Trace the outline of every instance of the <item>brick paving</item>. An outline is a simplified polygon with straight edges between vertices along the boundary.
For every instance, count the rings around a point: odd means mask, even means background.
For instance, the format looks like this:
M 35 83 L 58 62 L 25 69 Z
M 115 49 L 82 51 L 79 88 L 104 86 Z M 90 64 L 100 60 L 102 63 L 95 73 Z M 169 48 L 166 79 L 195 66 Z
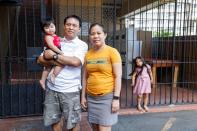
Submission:
M 43 124 L 42 117 L 40 116 L 34 116 L 30 117 L 26 117 L 12 118 L 0 119 L 0 130 L 3 131 L 51 131 L 50 127 L 44 127 Z M 191 110 L 197 110 L 197 104 L 188 104 L 184 105 L 178 105 L 160 106 L 154 106 L 150 107 L 150 111 L 148 113 L 168 112 L 184 111 Z M 82 115 L 82 120 L 80 124 L 81 128 L 81 130 L 79 131 L 91 131 L 91 129 L 87 121 L 87 113 L 83 112 Z M 138 115 L 143 115 L 143 114 L 139 112 L 134 108 L 127 108 L 125 109 L 121 109 L 119 112 L 120 115 L 135 115 L 140 114 Z

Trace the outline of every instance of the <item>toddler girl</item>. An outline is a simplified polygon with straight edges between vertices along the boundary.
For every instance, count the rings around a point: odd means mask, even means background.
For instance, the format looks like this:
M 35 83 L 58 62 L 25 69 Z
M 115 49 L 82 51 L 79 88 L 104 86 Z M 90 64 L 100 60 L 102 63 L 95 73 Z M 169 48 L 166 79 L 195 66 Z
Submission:
M 53 19 L 49 18 L 46 19 L 41 22 L 41 28 L 42 30 L 45 34 L 44 39 L 44 43 L 47 51 L 47 49 L 49 49 L 53 51 L 58 54 L 63 54 L 63 52 L 61 50 L 60 42 L 60 38 L 55 34 L 56 30 L 56 29 Z M 49 73 L 51 69 L 51 67 L 44 67 L 44 69 L 42 73 L 42 77 L 41 77 L 40 81 L 39 81 L 42 88 L 45 89 L 45 82 Z M 52 83 L 54 83 L 55 79 L 55 78 L 59 73 L 62 69 L 62 67 L 60 66 L 55 66 L 53 69 L 52 73 L 50 78 Z
M 153 78 L 151 69 L 150 65 L 146 64 L 143 58 L 139 56 L 135 58 L 134 63 L 134 69 L 132 73 L 132 86 L 134 86 L 134 94 L 137 94 L 137 108 L 140 112 L 144 112 L 145 109 L 146 113 L 149 110 L 147 106 L 148 104 L 148 94 L 151 93 L 151 83 L 153 82 Z M 141 106 L 142 97 L 143 97 L 144 103 L 144 109 Z

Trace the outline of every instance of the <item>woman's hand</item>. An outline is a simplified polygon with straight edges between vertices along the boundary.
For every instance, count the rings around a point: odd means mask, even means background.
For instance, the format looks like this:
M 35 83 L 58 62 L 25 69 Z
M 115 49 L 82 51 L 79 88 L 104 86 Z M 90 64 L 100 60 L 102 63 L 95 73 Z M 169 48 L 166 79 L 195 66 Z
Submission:
M 118 112 L 119 108 L 120 108 L 119 101 L 120 100 L 112 100 L 112 112 L 114 113 Z
M 83 110 L 86 110 L 87 108 L 87 101 L 85 97 L 81 97 L 81 106 Z

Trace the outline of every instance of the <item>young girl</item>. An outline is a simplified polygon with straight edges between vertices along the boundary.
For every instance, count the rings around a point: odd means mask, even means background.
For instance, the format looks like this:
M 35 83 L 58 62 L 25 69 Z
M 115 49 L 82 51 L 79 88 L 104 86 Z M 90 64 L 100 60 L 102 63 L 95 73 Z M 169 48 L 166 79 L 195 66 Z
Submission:
M 134 94 L 137 94 L 137 108 L 140 112 L 144 112 L 145 109 L 146 113 L 149 110 L 147 106 L 148 104 L 148 94 L 151 93 L 151 83 L 153 82 L 153 78 L 151 69 L 150 65 L 146 64 L 143 58 L 139 56 L 135 58 L 134 63 L 134 69 L 132 75 L 132 86 L 134 86 Z M 141 106 L 142 96 L 144 100 L 144 109 Z
M 60 42 L 60 38 L 55 34 L 56 30 L 56 27 L 55 27 L 53 19 L 49 18 L 46 19 L 41 22 L 41 28 L 42 30 L 45 34 L 44 39 L 44 43 L 47 51 L 47 49 L 49 49 L 57 53 L 58 54 L 63 54 L 62 50 L 61 52 Z M 45 89 L 45 82 L 49 73 L 51 69 L 51 67 L 44 67 L 44 69 L 42 73 L 42 77 L 41 77 L 40 81 L 39 81 L 42 88 Z M 51 77 L 51 79 L 52 84 L 55 80 L 55 77 L 58 75 L 62 68 L 63 67 L 57 66 L 56 65 L 53 69 L 52 73 L 50 79 Z

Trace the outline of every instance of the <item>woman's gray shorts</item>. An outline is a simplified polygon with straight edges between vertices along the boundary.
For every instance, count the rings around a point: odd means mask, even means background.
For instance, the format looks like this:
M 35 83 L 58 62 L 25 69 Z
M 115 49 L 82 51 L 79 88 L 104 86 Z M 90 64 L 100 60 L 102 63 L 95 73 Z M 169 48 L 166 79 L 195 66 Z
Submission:
M 47 88 L 45 96 L 44 109 L 44 122 L 45 126 L 48 126 L 53 124 L 59 122 L 62 116 L 64 117 L 64 118 L 67 122 L 67 129 L 71 129 L 76 126 L 76 124 L 80 122 L 81 118 L 80 96 L 80 92 L 64 93 L 58 92 L 48 89 Z
M 88 119 L 89 123 L 102 125 L 105 126 L 110 126 L 118 122 L 118 117 L 117 113 L 112 113 L 112 103 L 113 93 L 102 96 L 93 96 L 89 95 L 87 96 L 88 106 Z

